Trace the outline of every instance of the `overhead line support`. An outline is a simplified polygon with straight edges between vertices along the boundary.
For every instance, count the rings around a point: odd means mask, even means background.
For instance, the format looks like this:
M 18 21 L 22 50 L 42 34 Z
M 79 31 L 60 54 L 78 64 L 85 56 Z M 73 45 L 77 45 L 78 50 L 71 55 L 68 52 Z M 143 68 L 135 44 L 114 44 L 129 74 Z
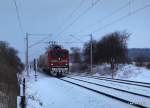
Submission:
M 91 70 L 91 74 L 93 72 L 93 68 L 92 70 L 93 64 L 93 56 L 92 51 L 93 53 L 92 49 L 93 51 L 92 46 L 93 48 L 92 41 L 93 41 L 92 32 L 90 35 L 90 42 L 91 40 L 90 47 L 90 58 Z
M 26 68 L 27 76 L 29 76 L 29 58 L 28 60 L 29 55 L 29 51 L 28 48 L 29 50 L 28 42 L 28 38 L 29 34 L 27 32 L 26 35 L 26 58 L 25 56 L 26 60 Z

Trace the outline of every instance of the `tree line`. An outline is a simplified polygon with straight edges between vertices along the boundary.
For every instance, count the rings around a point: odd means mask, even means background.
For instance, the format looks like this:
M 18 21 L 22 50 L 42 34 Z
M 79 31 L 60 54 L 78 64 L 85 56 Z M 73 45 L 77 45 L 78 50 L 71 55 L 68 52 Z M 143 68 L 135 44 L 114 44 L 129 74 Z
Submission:
M 19 57 L 18 56 L 18 51 L 12 47 L 11 46 L 10 47 L 8 43 L 4 41 L 0 41 L 0 84 L 4 86 L 2 87 L 6 89 L 6 91 L 1 91 L 5 93 L 3 94 L 7 94 L 7 96 L 14 96 L 15 99 L 18 94 L 19 96 L 19 88 L 18 84 L 17 73 L 21 72 L 24 68 L 24 66 Z
M 82 54 L 83 60 L 80 58 L 81 56 L 80 52 L 78 48 L 72 48 L 72 53 L 71 55 L 74 60 L 75 60 L 74 63 L 78 63 L 77 62 L 81 63 L 81 62 L 85 64 L 90 64 L 90 46 L 92 42 L 92 57 L 93 64 L 98 64 L 107 63 L 111 65 L 111 69 L 115 69 L 119 63 L 124 63 L 128 62 L 128 54 L 127 41 L 130 35 L 130 34 L 125 31 L 121 32 L 117 31 L 118 32 L 114 32 L 104 35 L 101 39 L 97 40 L 93 40 L 86 43 L 84 45 Z

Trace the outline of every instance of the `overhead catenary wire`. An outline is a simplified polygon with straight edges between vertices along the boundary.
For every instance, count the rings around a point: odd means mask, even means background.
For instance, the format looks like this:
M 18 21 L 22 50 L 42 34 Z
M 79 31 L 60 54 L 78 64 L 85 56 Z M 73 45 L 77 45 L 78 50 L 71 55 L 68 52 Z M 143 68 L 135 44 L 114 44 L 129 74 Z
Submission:
M 72 35 L 68 35 L 75 39 L 79 41 L 80 42 L 84 42 L 82 40 L 78 38 L 71 34 Z
M 29 33 L 27 34 L 30 36 L 37 36 L 35 37 L 39 36 L 43 36 L 52 35 L 48 33 L 39 34 L 35 34 L 31 33 L 33 34 Z
M 23 30 L 23 26 L 22 25 L 20 16 L 19 11 L 16 0 L 13 0 L 15 6 L 17 17 L 17 19 L 21 33 L 24 35 L 25 34 Z
M 42 54 L 40 53 L 44 51 L 44 48 L 42 48 L 42 49 L 34 51 L 34 52 L 29 55 L 29 58 L 35 56 L 33 55 L 37 55 Z
M 53 34 L 50 34 L 46 37 L 45 37 L 38 41 L 30 45 L 29 44 L 29 48 L 30 48 L 38 44 L 42 43 L 42 41 L 44 41 Z M 31 35 L 31 34 L 30 33 L 30 35 Z
M 68 18 L 72 17 L 72 16 L 78 9 L 79 8 L 82 6 L 85 0 L 82 0 L 77 8 L 73 10 L 71 14 L 68 16 L 67 20 L 68 22 Z M 44 38 L 33 44 L 28 47 L 30 48 L 38 44 L 43 43 L 40 41 L 43 41 L 49 38 L 49 36 L 45 38 Z M 35 36 L 39 36 L 48 35 L 46 34 L 30 34 L 29 35 Z
M 130 6 L 131 2 L 129 0 L 129 2 L 118 8 L 113 11 L 112 10 L 112 14 L 111 12 L 110 14 L 103 17 L 99 20 L 97 21 L 100 23 L 109 18 L 115 14 L 121 11 L 129 6 Z
M 71 23 L 68 23 L 70 24 L 63 29 L 63 30 L 58 33 L 58 35 L 62 33 L 66 30 L 68 29 L 77 21 L 88 12 L 90 11 L 88 10 L 90 10 L 102 0 L 98 0 L 96 1 L 89 7 L 75 18 Z
M 77 41 L 79 42 L 71 41 L 57 41 L 59 42 L 54 42 L 58 44 L 60 43 L 69 44 L 80 43 L 84 43 L 86 42 L 81 42 Z M 47 44 L 47 43 L 51 43 L 49 42 L 43 42 Z
M 145 5 L 142 7 L 136 9 L 132 11 L 131 11 L 125 15 L 120 17 L 120 18 L 117 19 L 101 27 L 100 27 L 97 29 L 91 32 L 94 33 L 95 33 L 101 30 L 114 24 L 115 23 L 116 23 L 134 14 L 141 11 L 146 8 L 150 7 L 150 4 L 146 4 L 148 5 Z
M 72 17 L 78 10 L 79 8 L 80 10 L 80 8 L 83 4 L 85 0 L 81 0 L 81 1 L 77 7 L 70 13 L 66 19 L 63 23 L 62 25 L 63 27 L 64 23 L 65 21 L 65 23 L 69 21 Z M 61 28 L 60 26 L 59 29 Z
M 70 42 L 58 42 L 58 43 L 71 44 L 77 43 L 79 44 L 82 43 L 81 44 L 86 42 L 77 42 L 72 41 Z
M 69 18 L 73 16 L 78 10 L 78 8 L 79 10 L 81 6 L 82 8 L 82 4 L 83 5 L 85 0 L 81 0 L 81 1 L 78 7 L 74 9 L 70 15 L 67 17 Z
M 103 17 L 94 23 L 90 24 L 86 27 L 85 27 L 87 30 L 87 27 L 91 27 L 97 25 L 95 24 L 101 23 L 105 20 L 111 17 L 115 14 L 121 11 L 131 5 L 131 1 L 127 1 L 129 2 L 120 7 L 114 10 L 109 14 Z M 80 33 L 86 29 L 82 29 L 84 30 L 80 30 L 79 32 L 75 33 L 76 34 Z
M 119 18 L 107 24 L 106 24 L 103 26 L 91 32 L 94 33 L 95 33 L 101 30 L 114 24 L 115 23 L 116 23 L 134 14 L 140 11 L 141 11 L 146 8 L 150 7 L 150 4 L 146 4 L 148 5 L 145 5 L 142 7 L 136 9 L 132 11 L 131 12 L 131 8 L 130 10 L 126 15 L 122 16 Z M 129 2 L 130 4 L 131 6 L 131 1 Z M 89 35 L 87 34 L 82 34 L 85 35 Z M 81 36 L 83 35 L 81 34 L 80 34 Z M 75 32 L 75 34 L 76 34 L 76 33 Z
M 25 40 L 26 40 L 24 36 L 25 35 L 22 24 L 20 15 L 18 6 L 16 0 L 13 0 L 14 5 L 15 7 L 17 18 L 19 28 L 23 38 L 24 43 L 25 45 Z M 26 53 L 26 52 L 25 51 L 25 53 Z

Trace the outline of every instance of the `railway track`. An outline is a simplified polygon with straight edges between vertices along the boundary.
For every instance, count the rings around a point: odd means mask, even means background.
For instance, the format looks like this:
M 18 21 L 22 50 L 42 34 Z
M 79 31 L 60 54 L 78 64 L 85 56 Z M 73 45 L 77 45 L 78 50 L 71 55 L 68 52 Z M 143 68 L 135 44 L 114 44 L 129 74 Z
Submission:
M 142 84 L 146 84 L 150 86 L 150 83 L 137 81 L 126 80 L 120 79 L 115 78 L 114 80 L 124 81 L 129 82 L 138 83 Z M 109 79 L 113 79 L 111 78 L 103 77 L 93 76 L 92 77 L 102 78 Z
M 141 96 L 141 94 L 145 95 L 146 94 L 149 99 L 150 95 L 150 88 L 146 86 L 146 87 L 142 85 L 143 86 L 138 85 L 138 86 L 134 84 L 131 84 L 119 82 L 115 81 L 115 82 L 104 80 L 96 79 L 98 78 L 89 77 L 83 76 L 85 77 L 81 76 L 77 76 L 79 77 L 74 77 L 72 78 L 77 78 L 81 80 L 82 79 L 86 81 L 90 81 L 95 82 L 102 85 L 112 87 L 110 88 L 118 89 L 116 88 L 126 91 L 133 93 L 132 92 L 136 94 L 140 94 Z
M 88 83 L 94 84 L 100 86 L 112 89 L 120 91 L 125 92 L 136 95 L 141 96 L 148 98 L 150 98 L 150 96 L 148 95 L 146 95 L 134 92 L 126 90 L 121 89 L 114 87 L 108 86 L 101 84 L 93 82 L 91 82 L 84 80 L 79 79 L 70 77 L 66 77 L 69 78 L 81 81 Z
M 150 88 L 150 83 L 143 82 L 133 81 L 129 80 L 115 79 L 104 77 L 93 76 L 81 75 L 75 75 L 77 76 L 91 78 L 101 80 L 109 81 L 119 83 L 133 85 L 143 87 Z
M 148 108 L 150 104 L 150 103 L 147 102 L 150 102 L 150 96 L 145 95 L 137 93 L 131 92 L 129 91 L 116 88 L 107 86 L 100 84 L 95 83 L 83 80 L 70 77 L 66 77 L 68 78 L 63 78 L 59 79 L 69 83 L 76 85 L 89 90 L 95 92 L 106 96 L 120 101 L 134 106 L 142 108 Z M 123 98 L 125 97 L 122 97 L 128 95 L 131 97 L 129 98 L 134 97 L 134 99 Z M 116 93 L 123 94 L 122 96 L 117 96 Z M 143 104 L 143 100 L 142 102 L 143 99 L 146 100 L 146 103 Z M 139 99 L 141 101 L 136 102 L 138 101 L 135 101 L 135 99 Z M 110 90 L 115 92 L 109 93 L 107 91 L 111 91 Z M 106 89 L 108 90 L 105 91 L 105 89 Z

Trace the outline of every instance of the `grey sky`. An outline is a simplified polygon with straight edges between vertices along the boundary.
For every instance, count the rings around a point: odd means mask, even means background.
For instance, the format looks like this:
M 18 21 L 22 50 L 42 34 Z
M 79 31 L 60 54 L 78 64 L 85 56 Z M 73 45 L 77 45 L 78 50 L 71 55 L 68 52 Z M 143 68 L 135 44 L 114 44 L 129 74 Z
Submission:
M 89 40 L 89 36 L 81 35 L 84 34 L 88 34 L 93 33 L 93 38 L 97 40 L 101 38 L 105 34 L 118 30 L 126 30 L 132 34 L 128 42 L 128 48 L 150 48 L 150 7 L 146 8 L 139 12 L 128 17 L 101 30 L 94 32 L 95 30 L 102 27 L 107 24 L 108 24 L 126 14 L 133 11 L 138 8 L 142 7 L 145 5 L 150 4 L 150 0 L 102 0 L 95 5 L 92 9 L 82 16 L 74 23 L 66 29 L 63 33 L 59 33 L 68 25 L 89 7 L 93 4 L 91 3 L 97 0 L 16 0 L 20 15 L 23 31 L 26 32 L 35 34 L 44 33 L 48 34 L 52 33 L 53 35 L 43 42 L 47 42 L 53 40 L 60 42 L 78 42 L 78 40 L 69 36 L 71 34 L 78 38 L 84 42 Z M 3 40 L 9 42 L 11 46 L 15 47 L 19 52 L 19 56 L 24 60 L 25 44 L 24 40 L 25 34 L 21 33 L 17 19 L 15 7 L 13 0 L 1 0 L 0 3 L 0 40 Z M 37 56 L 44 51 L 44 49 L 47 44 L 46 43 L 42 43 L 30 49 L 30 60 Z M 43 36 L 31 36 L 29 39 L 29 43 L 30 45 L 35 42 L 45 37 Z M 82 48 L 82 43 L 73 43 L 71 44 L 63 44 L 64 47 L 69 48 L 75 46 Z M 111 16 L 110 15 L 112 12 L 120 7 L 122 7 L 130 1 L 132 3 L 126 7 L 122 9 L 117 13 Z M 110 16 L 102 20 L 101 19 L 106 16 Z M 72 14 L 71 14 L 73 10 L 77 10 Z

